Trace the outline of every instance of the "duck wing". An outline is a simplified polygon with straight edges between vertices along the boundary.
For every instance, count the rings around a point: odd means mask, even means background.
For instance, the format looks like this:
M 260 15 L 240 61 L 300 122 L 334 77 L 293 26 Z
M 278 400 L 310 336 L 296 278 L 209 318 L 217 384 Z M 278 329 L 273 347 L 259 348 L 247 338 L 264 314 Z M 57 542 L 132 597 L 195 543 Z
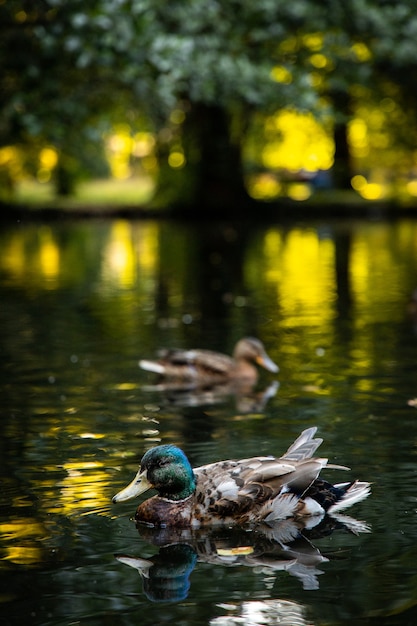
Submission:
M 164 349 L 159 352 L 157 361 L 140 360 L 139 364 L 141 368 L 150 371 L 166 376 L 173 376 L 172 377 L 184 375 L 191 378 L 203 373 L 209 376 L 227 376 L 234 364 L 233 359 L 226 355 L 208 350 L 194 349 L 196 350 L 168 349 Z
M 311 458 L 323 441 L 321 438 L 313 438 L 317 430 L 317 427 L 310 427 L 302 432 L 281 458 L 289 460 L 298 461 Z
M 197 503 L 207 511 L 221 518 L 237 518 L 245 516 L 249 519 L 259 519 L 271 513 L 271 503 L 275 501 L 274 514 L 285 517 L 294 512 L 298 500 L 317 478 L 328 460 L 324 458 L 312 458 L 313 454 L 322 442 L 321 438 L 314 438 L 317 428 L 312 427 L 303 431 L 282 457 L 256 457 L 234 461 L 224 461 L 200 467 L 195 470 L 197 481 Z M 287 494 L 291 492 L 291 497 L 278 499 L 283 501 L 278 510 L 277 496 Z M 344 466 L 332 466 L 333 468 L 348 469 Z
M 221 375 L 223 376 L 228 374 L 234 365 L 233 359 L 227 355 L 215 352 L 216 351 L 197 349 L 199 350 L 193 350 L 181 351 L 183 355 L 174 355 L 176 359 L 181 358 L 185 360 L 188 365 L 192 365 L 197 369 L 203 370 L 209 373 Z
M 240 461 L 227 461 L 204 466 L 196 469 L 197 488 L 196 501 L 201 508 L 210 514 L 223 520 L 230 518 L 234 520 L 248 521 L 261 519 L 270 512 L 270 507 L 264 508 L 267 504 L 274 501 L 278 495 L 291 491 L 301 494 L 311 485 L 327 462 L 327 459 L 311 459 L 300 462 L 294 462 L 268 457 L 257 457 L 250 459 L 244 459 Z M 291 503 L 291 510 L 281 511 L 281 517 L 285 517 L 292 513 L 299 497 L 295 497 Z

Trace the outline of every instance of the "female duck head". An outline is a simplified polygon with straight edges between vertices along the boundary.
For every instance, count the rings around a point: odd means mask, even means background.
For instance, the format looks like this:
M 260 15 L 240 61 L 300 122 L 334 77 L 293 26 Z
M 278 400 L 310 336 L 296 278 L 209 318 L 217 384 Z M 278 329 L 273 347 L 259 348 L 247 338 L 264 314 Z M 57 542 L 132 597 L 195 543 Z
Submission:
M 161 445 L 147 451 L 142 459 L 139 471 L 132 482 L 124 489 L 113 497 L 113 502 L 125 501 L 137 496 L 151 488 L 157 489 L 159 496 L 175 501 L 182 500 L 194 493 L 196 485 L 193 470 L 186 456 L 182 450 L 172 445 Z

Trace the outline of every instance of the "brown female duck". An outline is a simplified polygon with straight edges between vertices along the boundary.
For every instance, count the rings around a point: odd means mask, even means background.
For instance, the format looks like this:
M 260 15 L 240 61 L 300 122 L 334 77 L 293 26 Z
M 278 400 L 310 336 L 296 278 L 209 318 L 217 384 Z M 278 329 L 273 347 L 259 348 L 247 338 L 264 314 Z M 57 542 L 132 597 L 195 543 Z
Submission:
M 327 465 L 327 458 L 313 458 L 313 454 L 322 442 L 321 438 L 314 438 L 317 429 L 313 427 L 304 431 L 281 458 L 255 457 L 247 459 L 221 461 L 193 469 L 183 451 L 172 445 L 161 445 L 148 450 L 142 458 L 140 469 L 131 483 L 112 499 L 116 503 L 131 499 L 153 487 L 158 493 L 138 506 L 135 517 L 137 522 L 159 527 L 196 528 L 215 524 L 240 525 L 265 523 L 270 524 L 289 517 L 300 518 L 342 510 L 367 497 L 370 491 L 370 483 L 355 481 L 333 485 L 320 478 L 319 474 L 324 467 L 347 470 L 344 466 Z
M 263 345 L 258 339 L 248 337 L 240 340 L 235 346 L 232 357 L 213 351 L 201 349 L 183 350 L 171 349 L 160 351 L 158 361 L 143 360 L 139 361 L 139 365 L 142 369 L 156 373 L 165 379 L 193 382 L 216 383 L 232 380 L 242 380 L 257 381 L 257 370 L 254 364 L 259 365 L 269 371 L 275 373 L 280 370 L 267 354 Z

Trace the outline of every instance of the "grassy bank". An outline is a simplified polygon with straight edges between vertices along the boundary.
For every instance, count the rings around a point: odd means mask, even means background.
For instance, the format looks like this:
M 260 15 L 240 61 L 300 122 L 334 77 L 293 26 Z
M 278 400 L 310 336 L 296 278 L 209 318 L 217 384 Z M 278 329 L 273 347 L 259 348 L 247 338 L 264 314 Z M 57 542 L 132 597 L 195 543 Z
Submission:
M 49 208 L 76 211 L 81 209 L 98 207 L 102 212 L 107 208 L 112 209 L 116 206 L 121 207 L 136 207 L 146 205 L 153 196 L 153 183 L 148 179 L 131 179 L 126 180 L 109 179 L 103 180 L 96 180 L 80 183 L 77 187 L 76 193 L 72 196 L 66 197 L 57 197 L 53 186 L 50 182 L 42 184 L 32 180 L 23 181 L 18 184 L 12 196 L 7 199 L 10 203 L 33 208 Z
M 150 179 L 142 178 L 133 178 L 128 180 L 108 179 L 96 180 L 80 183 L 74 195 L 67 197 L 57 197 L 52 183 L 39 183 L 34 180 L 27 180 L 20 182 L 8 197 L 0 197 L 1 212 L 0 218 L 7 219 L 23 216 L 38 219 L 50 219 L 64 216 L 111 217 L 115 215 L 134 216 L 153 216 L 172 215 L 189 219 L 207 219 L 253 217 L 257 219 L 272 219 L 321 216 L 330 217 L 388 217 L 397 218 L 402 216 L 415 217 L 417 213 L 416 199 L 405 202 L 389 200 L 375 201 L 365 200 L 353 190 L 348 191 L 332 190 L 318 191 L 306 200 L 300 201 L 285 197 L 268 202 L 253 201 L 253 205 L 243 207 L 239 205 L 220 208 L 215 206 L 209 210 L 199 211 L 189 207 L 171 207 L 157 208 L 152 204 L 154 185 Z

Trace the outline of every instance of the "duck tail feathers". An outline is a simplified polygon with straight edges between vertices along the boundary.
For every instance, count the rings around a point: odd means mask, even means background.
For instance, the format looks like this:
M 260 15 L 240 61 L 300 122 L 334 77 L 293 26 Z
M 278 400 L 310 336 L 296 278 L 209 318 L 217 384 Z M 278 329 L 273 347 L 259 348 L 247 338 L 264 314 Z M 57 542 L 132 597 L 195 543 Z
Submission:
M 161 364 L 154 361 L 144 360 L 140 360 L 139 363 L 139 367 L 143 369 L 144 370 L 152 372 L 159 374 L 164 374 L 165 372 L 165 366 Z
M 371 492 L 370 483 L 361 481 L 355 481 L 351 484 L 345 483 L 334 485 L 337 487 L 342 489 L 347 487 L 346 491 L 343 495 L 341 499 L 329 507 L 328 512 L 330 514 L 343 510 L 367 498 Z
M 285 519 L 294 516 L 300 499 L 295 494 L 284 494 L 277 497 L 271 502 L 269 503 L 267 511 L 265 511 L 266 515 L 263 518 L 266 523 L 272 523 L 276 521 Z
M 284 459 L 296 461 L 301 461 L 305 459 L 311 458 L 323 441 L 321 438 L 313 438 L 317 430 L 317 427 L 312 427 L 303 431 L 282 457 Z

